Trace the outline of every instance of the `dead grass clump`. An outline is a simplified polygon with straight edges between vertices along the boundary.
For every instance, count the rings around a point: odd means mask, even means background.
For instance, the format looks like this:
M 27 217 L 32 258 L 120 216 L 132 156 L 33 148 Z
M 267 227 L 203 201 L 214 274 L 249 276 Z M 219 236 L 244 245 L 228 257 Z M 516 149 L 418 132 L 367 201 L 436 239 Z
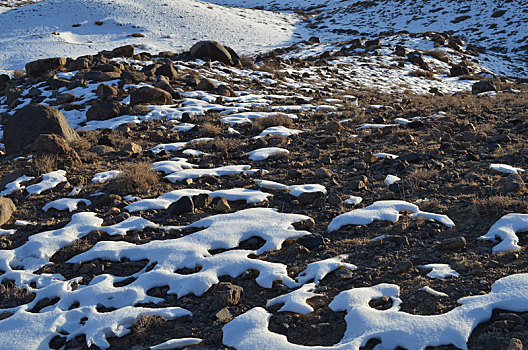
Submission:
M 39 175 L 51 172 L 56 170 L 59 165 L 59 161 L 58 157 L 54 154 L 44 153 L 46 154 L 39 154 L 34 156 L 33 163 L 33 167 L 35 172 Z
M 510 212 L 523 213 L 528 213 L 528 203 L 521 200 L 510 197 L 510 196 L 495 195 L 483 198 L 473 198 L 473 206 L 472 210 L 473 214 L 481 218 L 488 218 L 496 220 Z
M 252 124 L 252 128 L 254 132 L 263 130 L 269 127 L 278 126 L 283 126 L 289 128 L 293 128 L 295 125 L 291 118 L 285 116 L 281 114 L 277 114 L 279 115 L 270 116 L 254 120 Z
M 150 163 L 146 162 L 141 162 L 137 163 L 126 163 L 120 167 L 121 174 L 110 183 L 110 189 L 115 192 L 123 194 L 128 194 L 132 193 L 136 194 L 141 193 L 148 192 L 154 188 L 159 182 L 158 176 L 155 171 L 151 169 Z
M 209 122 L 205 122 L 197 127 L 200 134 L 205 137 L 214 137 L 219 135 L 222 134 L 222 128 Z
M 428 71 L 420 70 L 415 70 L 411 72 L 410 71 L 410 75 L 414 77 L 421 77 L 425 78 L 429 80 L 435 80 L 440 81 L 440 79 L 435 77 L 434 74 Z
M 131 327 L 132 332 L 143 338 L 148 336 L 150 328 L 162 326 L 161 325 L 168 320 L 163 317 L 159 316 L 141 315 L 136 321 L 132 328 Z
M 449 57 L 446 53 L 446 52 L 439 50 L 428 50 L 423 53 L 434 58 L 440 61 L 447 63 L 449 62 Z

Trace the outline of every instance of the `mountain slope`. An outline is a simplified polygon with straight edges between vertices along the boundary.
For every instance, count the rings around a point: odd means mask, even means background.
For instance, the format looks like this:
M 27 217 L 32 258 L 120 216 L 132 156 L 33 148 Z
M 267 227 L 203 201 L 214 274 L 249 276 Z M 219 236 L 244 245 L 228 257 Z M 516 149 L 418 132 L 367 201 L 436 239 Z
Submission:
M 139 44 L 144 50 L 159 51 L 187 49 L 195 42 L 199 40 L 211 39 L 220 41 L 243 53 L 249 53 L 266 50 L 270 47 L 285 44 L 291 41 L 294 29 L 295 17 L 290 15 L 243 9 L 226 8 L 193 0 L 169 0 L 162 2 L 120 0 L 111 2 L 99 0 L 50 0 L 20 7 L 0 14 L 0 68 L 18 69 L 23 68 L 26 62 L 40 58 L 54 56 L 68 56 L 73 57 L 128 44 Z M 133 34 L 145 37 L 132 37 Z

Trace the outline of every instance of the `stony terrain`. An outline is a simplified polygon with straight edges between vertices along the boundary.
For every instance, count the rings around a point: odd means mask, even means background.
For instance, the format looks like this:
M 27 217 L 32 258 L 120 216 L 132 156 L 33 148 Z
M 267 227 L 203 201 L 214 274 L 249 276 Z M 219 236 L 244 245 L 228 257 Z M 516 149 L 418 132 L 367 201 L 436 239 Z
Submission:
M 0 76 L 0 106 L 4 148 L 0 161 L 0 222 L 0 348 L 84 349 L 88 348 L 145 349 L 172 339 L 186 338 L 191 349 L 249 348 L 232 344 L 223 327 L 258 306 L 270 312 L 268 331 L 286 336 L 289 343 L 316 347 L 338 345 L 347 331 L 346 312 L 331 309 L 331 302 L 342 292 L 387 283 L 399 286 L 399 295 L 372 297 L 368 305 L 373 310 L 389 310 L 401 299 L 399 314 L 442 315 L 460 308 L 460 297 L 493 295 L 492 284 L 510 275 L 526 276 L 527 222 L 522 214 L 516 230 L 518 241 L 501 240 L 509 249 L 497 249 L 499 241 L 481 239 L 500 218 L 509 213 L 528 214 L 525 170 L 528 166 L 528 90 L 525 79 L 500 76 L 479 62 L 479 55 L 460 38 L 446 33 L 427 32 L 323 43 L 317 38 L 253 57 L 239 55 L 218 44 L 206 51 L 144 53 L 127 46 L 74 59 L 56 58 L 27 63 L 25 72 Z M 472 331 L 466 346 L 471 349 L 521 349 L 528 344 L 528 310 L 520 300 L 519 307 L 496 309 Z M 391 216 L 364 223 L 336 225 L 336 217 L 381 201 L 397 212 Z M 308 312 L 281 311 L 284 301 L 267 305 L 273 299 L 300 288 L 307 294 L 293 305 Z M 30 122 L 37 115 L 60 126 L 57 130 Z M 436 279 L 427 264 L 448 264 L 452 271 L 445 267 Z M 361 348 L 373 349 L 384 335 L 368 338 Z M 324 261 L 319 281 L 307 266 Z M 456 349 L 450 342 L 441 343 L 434 349 Z M 520 294 L 527 296 L 528 286 L 525 281 Z

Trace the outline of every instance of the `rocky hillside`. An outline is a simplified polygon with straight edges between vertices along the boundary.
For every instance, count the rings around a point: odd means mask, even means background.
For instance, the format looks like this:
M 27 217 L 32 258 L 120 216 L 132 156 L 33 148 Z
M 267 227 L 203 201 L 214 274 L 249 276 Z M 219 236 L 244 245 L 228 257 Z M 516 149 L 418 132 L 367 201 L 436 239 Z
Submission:
M 86 31 L 74 46 L 52 46 L 39 58 L 0 73 L 0 349 L 520 349 L 528 345 L 528 87 L 522 74 L 508 74 L 519 65 L 512 50 L 510 61 L 486 60 L 498 56 L 490 41 L 471 42 L 451 31 L 431 31 L 435 22 L 422 29 L 389 34 L 376 20 L 388 16 L 389 2 L 246 1 L 245 6 L 259 9 L 222 8 L 234 1 L 218 0 L 217 5 L 182 0 L 181 7 L 166 10 L 174 16 L 184 10 L 228 22 L 236 18 L 241 26 L 226 34 L 240 45 L 240 37 L 254 36 L 248 52 L 226 42 L 193 40 L 183 49 L 172 36 L 167 45 L 152 39 L 157 24 L 138 3 L 77 1 L 68 2 L 72 11 L 82 2 L 90 21 L 68 29 Z M 420 8 L 401 1 L 399 21 L 411 12 L 421 24 L 419 11 L 427 11 L 443 21 L 442 11 L 459 11 L 467 2 L 426 3 Z M 66 1 L 46 1 L 1 14 L 30 23 L 31 13 L 45 13 Z M 268 28 L 284 32 L 286 42 L 296 33 L 303 36 L 320 29 L 321 36 L 267 50 L 283 37 L 259 41 Z M 127 7 L 146 15 L 133 24 L 103 11 Z M 268 10 L 298 13 L 276 13 L 254 30 L 241 33 Z M 362 15 L 353 32 L 329 24 Z M 28 43 L 65 38 L 64 17 L 54 37 L 28 37 Z M 502 2 L 497 27 L 518 2 Z M 295 21 L 300 17 L 309 28 L 300 32 Z M 386 25 L 399 32 L 398 22 Z M 2 50 L 0 55 L 23 58 Z
M 527 262 L 525 253 L 528 210 L 523 168 L 528 164 L 526 104 L 528 91 L 524 83 L 495 76 L 470 60 L 461 40 L 446 33 L 425 33 L 400 37 L 397 44 L 383 37 L 327 44 L 315 39 L 251 58 L 216 43 L 202 42 L 187 52 L 137 53 L 132 45 L 75 59 L 55 58 L 28 63 L 17 79 L 2 75 L 3 140 L 6 154 L 1 157 L 0 344 L 3 349 L 27 348 L 198 349 L 255 349 L 266 343 L 270 349 L 371 348 L 380 343 L 387 348 L 502 348 L 517 349 L 528 342 Z M 416 50 L 417 44 L 437 50 Z

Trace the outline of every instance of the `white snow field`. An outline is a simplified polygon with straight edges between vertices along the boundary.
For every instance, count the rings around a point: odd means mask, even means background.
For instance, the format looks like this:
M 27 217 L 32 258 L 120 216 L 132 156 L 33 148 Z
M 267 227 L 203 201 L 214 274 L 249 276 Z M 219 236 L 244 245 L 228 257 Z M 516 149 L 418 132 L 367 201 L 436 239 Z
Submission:
M 94 0 L 46 0 L 0 13 L 0 69 L 23 69 L 26 62 L 37 59 L 60 56 L 75 57 L 117 47 L 128 44 L 136 44 L 145 50 L 156 52 L 170 50 L 176 52 L 189 48 L 198 40 L 217 40 L 241 53 L 253 53 L 292 42 L 297 16 L 266 11 L 223 7 L 195 0 L 139 1 L 118 0 L 114 1 Z M 130 35 L 141 32 L 146 37 L 138 38 Z M 95 24 L 96 21 L 103 21 L 102 25 Z M 71 26 L 79 23 L 78 27 Z

